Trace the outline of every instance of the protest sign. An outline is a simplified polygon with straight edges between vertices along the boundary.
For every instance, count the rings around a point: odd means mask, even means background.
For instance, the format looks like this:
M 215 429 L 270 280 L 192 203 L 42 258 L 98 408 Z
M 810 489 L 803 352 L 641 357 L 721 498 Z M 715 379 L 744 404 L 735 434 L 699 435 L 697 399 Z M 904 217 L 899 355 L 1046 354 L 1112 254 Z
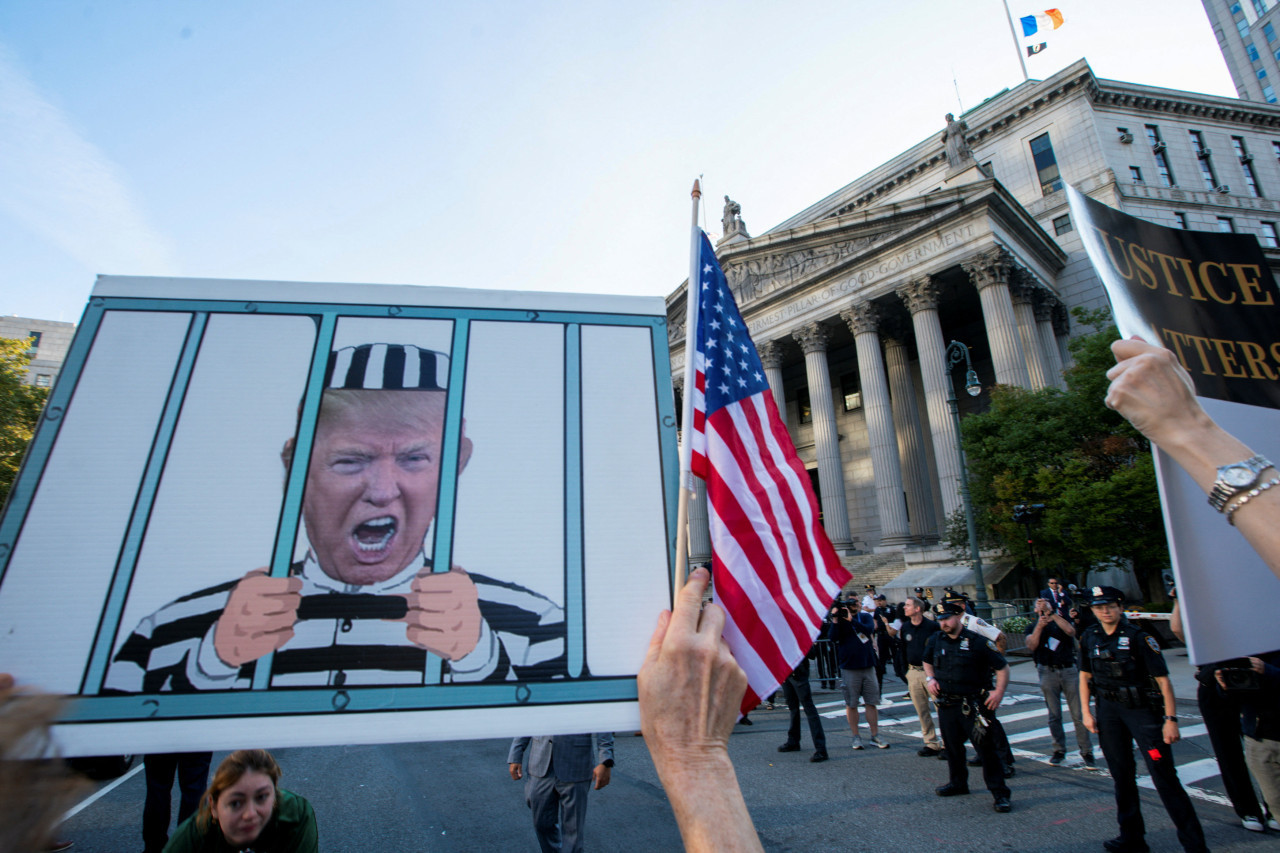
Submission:
M 636 677 L 658 611 L 669 605 L 676 480 L 675 425 L 663 299 L 391 286 L 100 277 L 0 525 L 0 669 L 31 685 L 76 697 L 56 734 L 66 754 L 408 741 L 637 728 Z
M 1121 336 L 1137 336 L 1170 349 L 1191 375 L 1198 400 L 1213 419 L 1258 452 L 1280 459 L 1280 293 L 1257 241 L 1252 235 L 1198 232 L 1160 226 L 1112 209 L 1068 187 L 1072 216 L 1090 258 L 1107 291 Z M 1177 464 L 1153 447 L 1161 499 L 1191 659 L 1200 664 L 1274 649 L 1277 636 L 1267 620 L 1241 619 L 1241 595 L 1258 601 L 1280 598 L 1280 582 L 1245 541 L 1207 502 L 1203 492 Z

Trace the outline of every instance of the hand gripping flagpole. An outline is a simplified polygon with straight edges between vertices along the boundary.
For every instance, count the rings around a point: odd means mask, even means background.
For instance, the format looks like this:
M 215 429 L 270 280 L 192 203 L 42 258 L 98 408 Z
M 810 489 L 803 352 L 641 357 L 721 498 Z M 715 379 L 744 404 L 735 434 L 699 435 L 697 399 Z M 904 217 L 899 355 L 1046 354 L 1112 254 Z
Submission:
M 701 236 L 698 224 L 698 210 L 701 193 L 699 181 L 695 180 L 691 193 L 692 201 L 690 272 L 687 287 L 685 369 L 680 456 L 679 493 L 677 516 L 676 569 L 673 602 L 685 584 L 688 565 L 688 507 L 695 488 L 691 467 L 691 445 L 693 425 L 693 402 L 696 380 L 695 350 L 697 325 L 698 291 Z

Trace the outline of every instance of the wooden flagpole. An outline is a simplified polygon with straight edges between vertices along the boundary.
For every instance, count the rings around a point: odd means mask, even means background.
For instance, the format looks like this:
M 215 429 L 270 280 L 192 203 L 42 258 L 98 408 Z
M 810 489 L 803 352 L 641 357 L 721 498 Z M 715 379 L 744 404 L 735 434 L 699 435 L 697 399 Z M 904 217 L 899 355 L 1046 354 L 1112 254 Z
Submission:
M 701 193 L 699 180 L 695 180 L 691 193 L 692 199 L 690 273 L 687 287 L 685 369 L 680 457 L 679 494 L 677 517 L 676 566 L 673 602 L 685 584 L 688 570 L 688 502 L 695 491 L 691 468 L 691 440 L 693 425 L 693 401 L 696 379 L 695 350 L 697 325 L 699 266 L 701 235 L 698 223 L 699 204 Z

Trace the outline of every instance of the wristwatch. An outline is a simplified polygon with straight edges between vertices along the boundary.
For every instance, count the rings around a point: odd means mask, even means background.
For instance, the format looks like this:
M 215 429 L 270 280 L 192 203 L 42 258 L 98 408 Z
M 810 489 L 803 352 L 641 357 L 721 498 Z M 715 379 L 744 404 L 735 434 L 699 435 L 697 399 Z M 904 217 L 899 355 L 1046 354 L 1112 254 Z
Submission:
M 1217 469 L 1217 478 L 1207 500 L 1216 511 L 1223 512 L 1228 501 L 1237 494 L 1254 486 L 1263 471 L 1273 466 L 1271 462 L 1261 455 L 1256 455 L 1248 459 L 1222 466 Z
M 1162 718 L 1166 721 L 1178 722 L 1178 717 L 1171 715 L 1166 715 Z

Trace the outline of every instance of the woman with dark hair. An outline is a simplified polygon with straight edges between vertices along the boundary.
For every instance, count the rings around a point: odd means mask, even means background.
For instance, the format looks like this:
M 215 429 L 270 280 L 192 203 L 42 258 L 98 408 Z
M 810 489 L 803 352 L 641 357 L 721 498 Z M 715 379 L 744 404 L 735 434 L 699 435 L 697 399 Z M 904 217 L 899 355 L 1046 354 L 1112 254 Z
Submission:
M 234 751 L 220 764 L 196 814 L 181 824 L 164 849 L 164 853 L 224 853 L 228 851 L 251 851 L 255 853 L 318 853 L 318 831 L 313 809 L 305 798 L 278 787 L 281 771 L 273 757 L 264 749 Z

